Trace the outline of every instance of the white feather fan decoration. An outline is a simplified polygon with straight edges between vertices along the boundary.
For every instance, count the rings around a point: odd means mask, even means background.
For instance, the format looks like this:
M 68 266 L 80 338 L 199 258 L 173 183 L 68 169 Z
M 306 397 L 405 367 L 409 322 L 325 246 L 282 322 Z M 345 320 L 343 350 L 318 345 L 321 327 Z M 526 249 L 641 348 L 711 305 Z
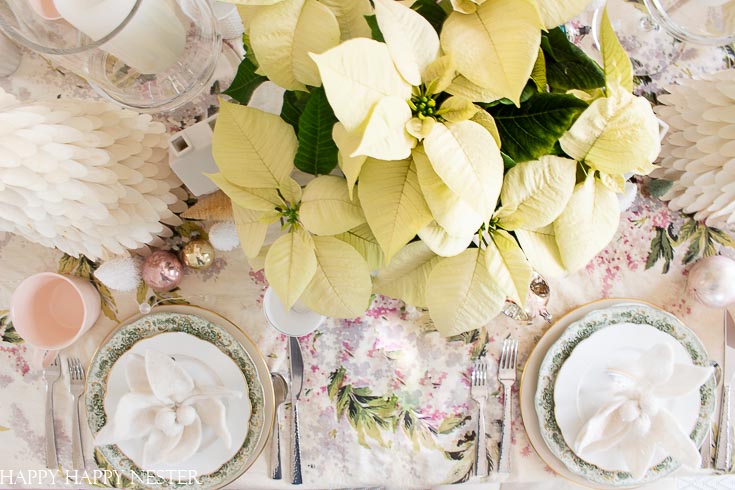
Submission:
M 674 182 L 672 187 L 661 199 L 668 201 L 670 209 L 694 215 L 695 220 L 704 221 L 707 225 L 732 229 L 735 222 L 735 70 L 726 70 L 699 80 L 683 79 L 676 85 L 669 87 L 669 93 L 658 97 L 664 105 L 654 108 L 659 117 L 671 127 L 662 147 L 661 166 L 651 175 Z
M 0 231 L 11 232 L 48 247 L 54 247 L 73 256 L 84 255 L 93 260 L 121 255 L 149 244 L 157 245 L 172 232 L 165 224 L 176 225 L 182 221 L 174 214 L 187 209 L 175 192 L 180 183 L 168 165 L 166 128 L 149 117 L 102 102 L 73 100 L 56 100 L 34 103 L 22 103 L 0 89 Z

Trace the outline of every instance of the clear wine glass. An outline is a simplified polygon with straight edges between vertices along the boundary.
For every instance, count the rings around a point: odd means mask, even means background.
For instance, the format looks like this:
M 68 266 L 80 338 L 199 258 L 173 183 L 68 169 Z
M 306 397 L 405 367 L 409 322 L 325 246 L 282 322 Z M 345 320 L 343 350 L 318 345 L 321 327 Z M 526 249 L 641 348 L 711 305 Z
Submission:
M 717 47 L 731 45 L 735 40 L 735 0 L 608 0 L 606 5 L 611 22 L 623 46 L 630 56 L 636 75 L 643 76 L 656 74 L 664 70 L 679 57 L 688 45 Z M 602 7 L 595 11 L 593 18 L 593 34 L 595 44 L 599 47 L 598 33 L 602 14 Z

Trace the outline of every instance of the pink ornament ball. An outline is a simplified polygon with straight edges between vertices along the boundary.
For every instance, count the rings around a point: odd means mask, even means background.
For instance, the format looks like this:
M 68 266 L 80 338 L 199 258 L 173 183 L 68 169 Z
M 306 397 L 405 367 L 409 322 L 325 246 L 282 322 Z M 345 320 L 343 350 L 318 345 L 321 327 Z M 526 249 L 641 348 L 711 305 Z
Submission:
M 177 287 L 183 278 L 184 274 L 184 268 L 177 256 L 172 253 L 164 251 L 157 251 L 147 257 L 142 266 L 142 276 L 145 283 L 153 290 L 159 292 L 167 292 Z

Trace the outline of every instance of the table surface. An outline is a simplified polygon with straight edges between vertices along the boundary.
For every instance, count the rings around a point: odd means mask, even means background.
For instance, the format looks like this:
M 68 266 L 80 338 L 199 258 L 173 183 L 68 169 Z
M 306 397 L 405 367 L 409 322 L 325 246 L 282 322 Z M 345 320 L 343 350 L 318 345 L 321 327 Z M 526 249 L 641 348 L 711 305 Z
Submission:
M 529 326 L 501 316 L 481 330 L 447 339 L 438 335 L 426 314 L 389 298 L 377 297 L 366 314 L 354 320 L 327 320 L 316 332 L 301 340 L 306 368 L 300 410 L 305 488 L 336 488 L 370 486 L 428 488 L 466 480 L 473 459 L 476 416 L 469 395 L 470 360 L 486 345 L 490 360 L 497 361 L 502 340 L 509 334 L 520 339 L 519 366 L 548 326 L 540 318 Z M 679 317 L 702 338 L 713 359 L 722 359 L 721 312 L 701 306 L 686 294 L 686 276 L 691 264 L 683 264 L 688 240 L 674 240 L 686 218 L 669 211 L 666 206 L 640 192 L 633 205 L 622 215 L 617 236 L 584 270 L 562 279 L 551 279 L 550 313 L 559 316 L 581 304 L 604 297 L 628 297 L 652 302 Z M 30 368 L 30 352 L 11 327 L 6 309 L 15 286 L 30 274 L 89 265 L 61 261 L 63 255 L 0 232 L 0 445 L 0 488 L 31 486 L 18 479 L 21 470 L 44 469 L 44 385 L 40 373 Z M 219 253 L 212 268 L 188 272 L 178 292 L 178 301 L 206 307 L 231 319 L 256 341 L 272 370 L 287 374 L 286 338 L 268 325 L 260 307 L 267 284 L 262 271 L 251 271 L 242 253 Z M 12 77 L 0 80 L 0 86 L 22 98 L 93 97 L 83 80 L 59 72 L 34 55 L 26 52 L 20 70 Z M 493 479 L 477 488 L 538 489 L 570 488 L 571 484 L 548 469 L 528 442 L 518 411 L 516 384 L 513 402 L 512 448 L 513 474 L 502 484 Z M 62 354 L 88 361 L 100 342 L 122 320 L 137 313 L 136 292 L 105 295 L 105 314 L 81 340 Z M 655 92 L 677 78 L 713 71 L 725 66 L 727 59 L 719 49 L 690 48 L 666 73 L 644 80 L 643 90 Z M 71 409 L 67 374 L 56 386 L 56 424 L 61 466 L 71 467 Z M 703 471 L 683 470 L 650 488 L 735 488 L 735 477 L 714 477 Z M 217 104 L 214 96 L 208 95 L 161 119 L 174 131 L 207 116 Z M 267 456 L 261 456 L 254 467 L 228 488 L 243 489 L 288 487 L 286 483 L 267 479 Z M 488 403 L 489 451 L 496 462 L 502 409 L 496 395 Z M 664 240 L 675 248 L 670 263 L 648 260 Z M 89 469 L 96 467 L 90 433 L 86 433 L 85 450 Z M 57 480 L 46 479 L 44 486 L 80 488 Z M 721 253 L 735 257 L 735 251 L 722 246 Z M 336 403 L 339 397 L 348 405 Z

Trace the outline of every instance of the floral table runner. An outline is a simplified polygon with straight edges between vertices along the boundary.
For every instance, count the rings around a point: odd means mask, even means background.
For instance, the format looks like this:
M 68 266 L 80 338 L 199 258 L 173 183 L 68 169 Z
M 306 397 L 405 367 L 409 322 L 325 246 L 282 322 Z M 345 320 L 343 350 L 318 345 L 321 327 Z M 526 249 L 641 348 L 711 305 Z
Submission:
M 497 317 L 486 328 L 451 338 L 440 337 L 425 313 L 388 298 L 376 297 L 366 315 L 352 320 L 329 320 L 317 331 L 302 340 L 306 369 L 300 409 L 305 488 L 330 488 L 369 486 L 425 488 L 467 480 L 473 456 L 476 416 L 469 394 L 470 362 L 485 348 L 493 362 L 498 359 L 501 340 L 510 334 L 520 339 L 520 366 L 548 325 L 540 319 L 528 326 L 505 317 Z M 702 338 L 713 359 L 721 359 L 721 312 L 701 306 L 685 293 L 688 267 L 702 255 L 720 252 L 735 257 L 735 243 L 727 234 L 672 213 L 656 199 L 648 196 L 646 183 L 641 183 L 641 192 L 621 220 L 616 238 L 583 271 L 563 279 L 549 280 L 552 289 L 549 311 L 557 317 L 581 304 L 604 297 L 626 297 L 649 301 L 677 315 Z M 28 275 L 43 271 L 57 271 L 90 277 L 95 264 L 69 257 L 0 233 L 0 431 L 0 488 L 36 487 L 40 484 L 18 480 L 21 470 L 44 469 L 44 390 L 40 373 L 31 369 L 29 351 L 15 332 L 6 310 L 13 289 Z M 100 342 L 119 322 L 137 312 L 139 302 L 170 301 L 204 306 L 226 316 L 243 328 L 258 344 L 272 369 L 287 374 L 286 339 L 268 326 L 260 307 L 266 284 L 262 271 L 251 271 L 240 252 L 220 253 L 210 269 L 189 272 L 176 293 L 162 296 L 142 288 L 135 293 L 114 293 L 97 284 L 103 299 L 103 316 L 81 341 L 64 353 L 88 360 Z M 58 72 L 28 53 L 17 76 L 0 80 L 0 85 L 22 98 L 45 96 L 90 96 L 82 81 Z M 541 461 L 529 443 L 520 419 L 516 391 L 514 399 L 513 472 L 503 488 L 565 488 L 567 484 Z M 57 389 L 57 437 L 62 467 L 71 467 L 71 404 L 65 388 L 67 376 Z M 693 50 L 672 67 L 678 77 L 718 69 L 726 58 L 719 52 Z M 163 119 L 172 130 L 187 126 L 210 113 L 216 102 L 214 96 L 207 96 Z M 682 470 L 678 479 L 665 481 L 659 488 L 733 488 L 735 481 L 726 477 L 711 479 Z M 287 483 L 268 480 L 265 455 L 231 489 L 286 488 Z M 490 454 L 496 460 L 501 408 L 499 397 L 489 402 Z M 88 433 L 84 445 L 90 470 L 98 461 Z M 80 488 L 58 476 L 46 479 L 43 486 Z M 656 92 L 666 80 L 646 80 L 642 90 Z

